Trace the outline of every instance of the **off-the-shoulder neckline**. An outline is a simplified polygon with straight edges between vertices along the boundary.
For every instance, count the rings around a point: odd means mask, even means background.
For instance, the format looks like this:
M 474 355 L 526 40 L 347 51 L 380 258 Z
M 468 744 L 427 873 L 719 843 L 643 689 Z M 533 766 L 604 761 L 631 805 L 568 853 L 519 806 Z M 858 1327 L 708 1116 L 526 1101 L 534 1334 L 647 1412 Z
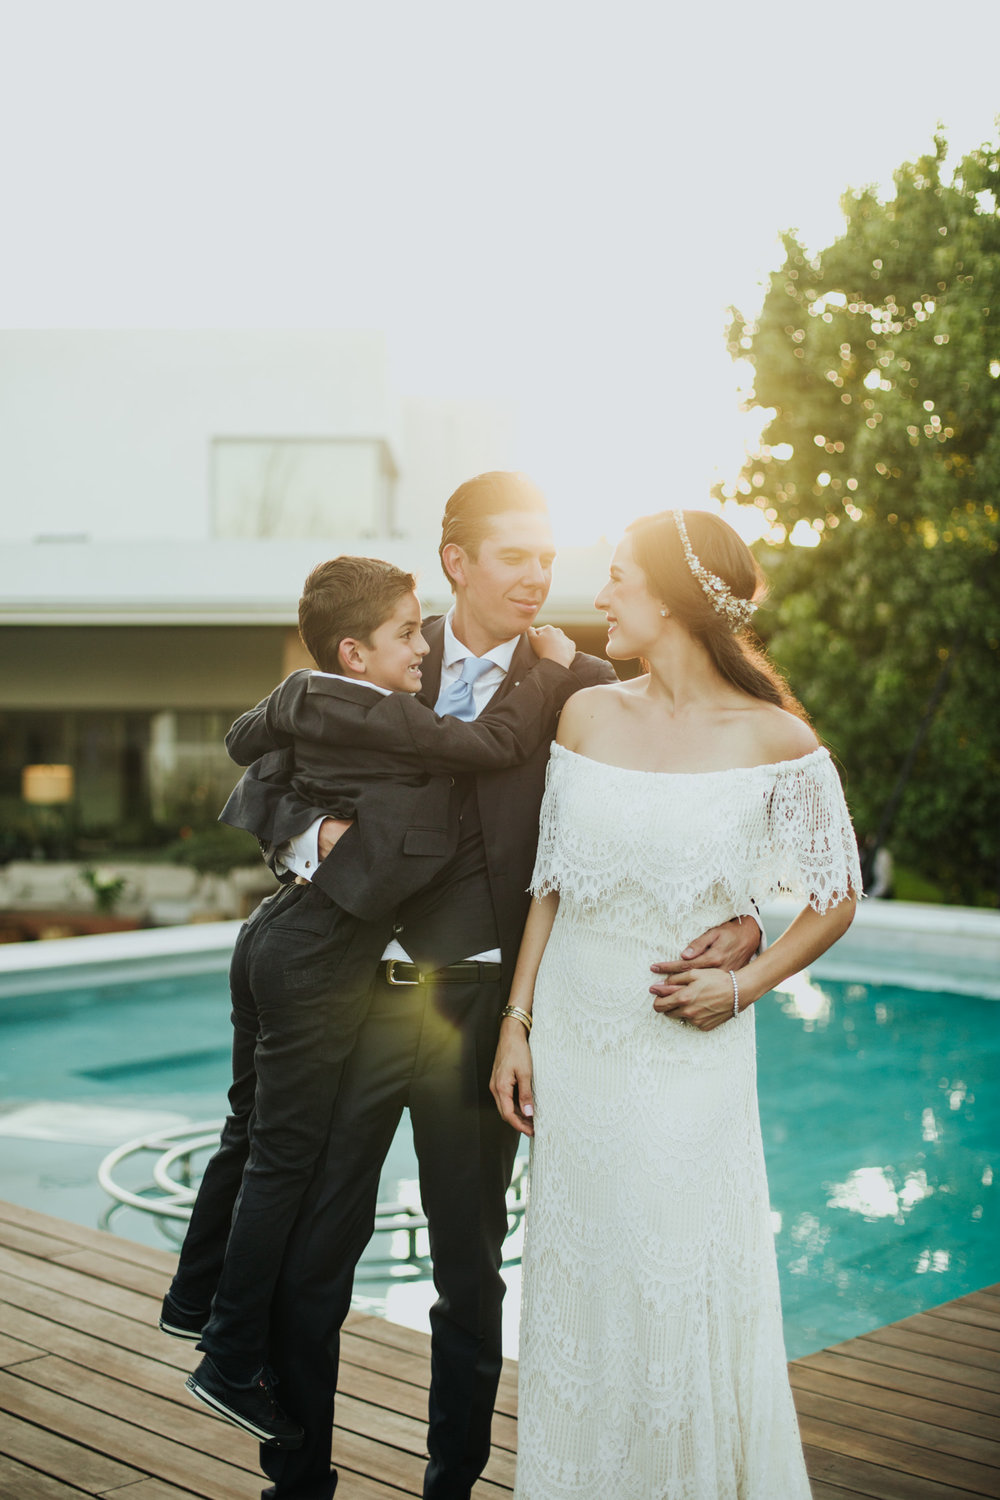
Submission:
M 829 751 L 822 745 L 802 756 L 792 759 L 741 767 L 726 768 L 709 771 L 663 771 L 626 767 L 596 759 L 554 742 L 551 750 L 595 766 L 632 775 L 680 778 L 698 778 L 769 772 L 775 774 L 787 774 L 809 766 L 822 759 L 830 760 Z

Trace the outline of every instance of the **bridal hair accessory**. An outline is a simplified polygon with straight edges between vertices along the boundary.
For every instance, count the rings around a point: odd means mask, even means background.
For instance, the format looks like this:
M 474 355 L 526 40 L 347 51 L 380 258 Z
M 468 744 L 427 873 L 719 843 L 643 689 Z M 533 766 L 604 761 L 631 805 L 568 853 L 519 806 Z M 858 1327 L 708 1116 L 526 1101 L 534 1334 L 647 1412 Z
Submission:
M 726 582 L 703 566 L 693 549 L 681 509 L 670 512 L 675 522 L 689 568 L 715 611 L 724 617 L 730 626 L 735 629 L 740 628 L 748 623 L 757 607 L 752 600 L 736 597 Z

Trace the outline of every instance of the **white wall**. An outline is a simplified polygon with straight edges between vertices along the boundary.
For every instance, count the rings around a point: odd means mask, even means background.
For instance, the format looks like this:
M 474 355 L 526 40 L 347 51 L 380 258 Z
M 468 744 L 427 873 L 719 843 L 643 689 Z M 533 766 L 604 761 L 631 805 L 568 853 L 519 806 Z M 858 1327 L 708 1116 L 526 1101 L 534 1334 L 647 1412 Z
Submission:
M 211 438 L 247 436 L 392 436 L 396 415 L 387 385 L 384 343 L 381 334 L 368 332 L 9 331 L 0 334 L 0 539 L 25 540 L 52 533 L 83 533 L 94 539 L 204 538 L 210 534 L 209 478 Z
M 398 529 L 404 537 L 425 536 L 438 545 L 442 513 L 448 497 L 463 481 L 488 470 L 517 468 L 513 411 L 498 404 L 465 400 L 434 400 L 426 398 L 404 398 L 401 403 L 401 421 L 399 449 L 400 475 L 397 492 Z

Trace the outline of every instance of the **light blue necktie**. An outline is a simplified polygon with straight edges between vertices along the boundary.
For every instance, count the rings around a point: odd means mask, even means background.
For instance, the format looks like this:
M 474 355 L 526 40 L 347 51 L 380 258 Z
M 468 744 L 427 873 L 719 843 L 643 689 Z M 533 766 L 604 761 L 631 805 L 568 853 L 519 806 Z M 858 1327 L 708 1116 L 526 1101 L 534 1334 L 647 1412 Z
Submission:
M 486 672 L 496 664 L 488 658 L 480 658 L 470 656 L 464 659 L 460 678 L 440 692 L 434 710 L 440 715 L 449 715 L 461 720 L 470 721 L 476 718 L 476 710 L 473 689 L 475 682 Z

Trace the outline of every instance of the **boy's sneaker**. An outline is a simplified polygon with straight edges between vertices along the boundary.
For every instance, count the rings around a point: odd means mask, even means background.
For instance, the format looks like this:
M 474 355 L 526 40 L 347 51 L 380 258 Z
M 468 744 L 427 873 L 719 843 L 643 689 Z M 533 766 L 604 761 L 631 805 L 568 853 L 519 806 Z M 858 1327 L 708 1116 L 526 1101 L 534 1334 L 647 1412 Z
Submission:
M 197 1341 L 201 1336 L 205 1325 L 208 1321 L 210 1315 L 207 1311 L 195 1314 L 186 1313 L 180 1310 L 168 1293 L 163 1299 L 159 1320 L 159 1327 L 161 1331 L 174 1337 L 186 1340 Z
M 235 1384 L 225 1379 L 207 1355 L 185 1382 L 186 1388 L 214 1411 L 257 1438 L 260 1442 L 284 1449 L 295 1449 L 301 1447 L 304 1437 L 304 1429 L 289 1418 L 275 1401 L 272 1389 L 273 1382 L 265 1371 L 261 1371 L 255 1381 L 249 1386 Z

